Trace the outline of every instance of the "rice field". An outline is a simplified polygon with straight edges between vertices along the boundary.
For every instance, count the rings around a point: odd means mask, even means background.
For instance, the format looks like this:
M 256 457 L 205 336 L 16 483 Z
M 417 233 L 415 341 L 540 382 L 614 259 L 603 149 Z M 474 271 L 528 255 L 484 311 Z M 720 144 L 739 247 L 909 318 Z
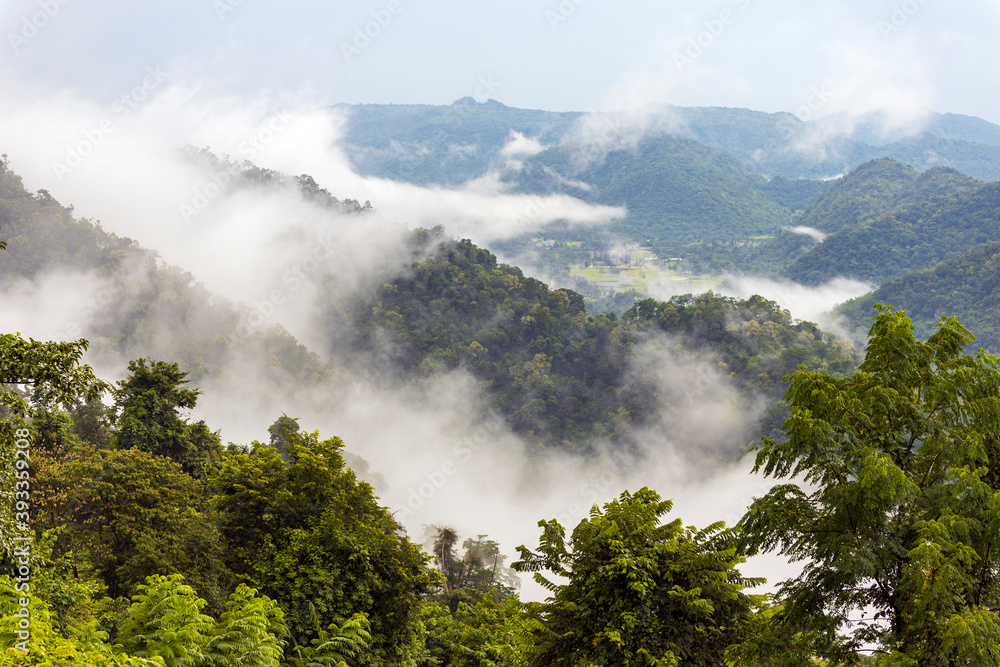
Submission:
M 644 294 L 649 286 L 671 284 L 671 291 L 679 289 L 683 291 L 700 292 L 715 288 L 723 282 L 723 278 L 716 276 L 692 274 L 680 272 L 666 266 L 655 266 L 651 264 L 631 264 L 614 266 L 592 266 L 575 265 L 571 267 L 570 276 L 581 277 L 599 286 L 615 289 L 633 289 Z

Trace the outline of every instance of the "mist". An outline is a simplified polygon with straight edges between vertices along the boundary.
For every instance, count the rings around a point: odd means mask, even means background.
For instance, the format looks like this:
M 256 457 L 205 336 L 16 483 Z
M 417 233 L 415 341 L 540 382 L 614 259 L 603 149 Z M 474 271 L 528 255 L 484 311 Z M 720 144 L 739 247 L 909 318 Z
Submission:
M 421 382 L 386 378 L 378 359 L 357 359 L 333 345 L 340 335 L 321 302 L 366 294 L 407 270 L 412 257 L 406 244 L 410 227 L 443 225 L 451 236 L 466 236 L 480 244 L 516 236 L 558 220 L 581 225 L 602 225 L 626 214 L 623 209 L 590 205 L 566 195 L 540 197 L 510 194 L 493 175 L 454 188 L 422 187 L 355 174 L 340 146 L 345 118 L 302 95 L 253 98 L 215 97 L 198 86 L 174 81 L 166 70 L 149 78 L 145 96 L 131 105 L 102 107 L 63 91 L 54 93 L 7 78 L 0 108 L 0 144 L 29 189 L 44 188 L 80 216 L 99 220 L 106 229 L 156 251 L 112 277 L 58 271 L 3 287 L 0 327 L 41 339 L 91 338 L 97 342 L 85 358 L 108 381 L 124 379 L 128 359 L 142 357 L 184 362 L 202 393 L 191 419 L 203 419 L 227 441 L 243 445 L 266 439 L 267 427 L 284 412 L 325 437 L 338 436 L 388 481 L 381 497 L 416 540 L 429 525 L 452 525 L 462 536 L 491 535 L 510 558 L 519 544 L 536 545 L 539 519 L 558 518 L 570 530 L 593 506 L 647 485 L 676 502 L 674 514 L 695 525 L 737 520 L 751 499 L 768 488 L 733 454 L 747 447 L 748 427 L 759 417 L 759 406 L 746 403 L 713 358 L 684 352 L 674 341 L 651 341 L 635 348 L 630 381 L 648 383 L 662 408 L 656 420 L 632 431 L 628 452 L 595 441 L 591 458 L 557 453 L 540 459 L 491 412 L 474 379 L 462 369 Z M 126 350 L 100 344 L 105 325 L 141 303 L 153 270 L 166 265 L 179 266 L 174 283 L 156 297 L 148 331 Z M 324 379 L 308 383 L 270 367 L 263 337 L 287 331 L 324 364 Z M 185 145 L 282 172 L 290 179 L 259 188 L 241 186 L 238 176 L 193 160 Z M 374 211 L 341 214 L 302 198 L 291 177 L 307 173 L 337 198 L 372 202 Z M 632 130 L 609 134 L 584 124 L 576 136 L 586 160 L 636 140 Z M 219 336 L 231 336 L 217 368 L 196 369 L 198 348 L 221 344 Z M 540 149 L 530 138 L 512 136 L 508 153 L 514 158 Z M 524 599 L 541 599 L 543 591 L 524 579 Z M 813 297 L 789 293 L 799 310 Z M 832 289 L 837 293 L 858 289 L 847 285 Z
M 233 346 L 221 371 L 195 383 L 202 393 L 189 417 L 220 430 L 224 441 L 245 445 L 255 440 L 267 441 L 267 428 L 281 413 L 297 418 L 304 429 L 342 438 L 348 451 L 362 456 L 388 482 L 380 496 L 413 538 L 419 540 L 429 526 L 447 525 L 466 537 L 487 534 L 501 544 L 503 553 L 513 558 L 518 544 L 536 545 L 538 520 L 556 518 L 570 529 L 587 516 L 592 505 L 606 503 L 624 491 L 650 487 L 676 502 L 673 514 L 698 527 L 721 519 L 735 524 L 752 498 L 763 494 L 769 486 L 749 473 L 750 463 L 733 455 L 748 445 L 748 428 L 759 416 L 759 406 L 744 402 L 711 355 L 697 357 L 672 341 L 655 339 L 638 346 L 632 359 L 629 382 L 648 382 L 663 408 L 657 419 L 630 434 L 631 449 L 612 448 L 607 442 L 592 443 L 597 453 L 589 457 L 555 452 L 539 459 L 490 409 L 472 377 L 461 369 L 421 382 L 386 381 L 376 360 L 357 361 L 330 355 L 331 364 L 342 369 L 323 383 L 301 386 L 288 378 L 275 380 L 252 345 Z M 54 331 L 73 331 L 75 336 L 87 336 L 123 297 L 115 285 L 79 275 L 50 274 L 34 284 L 22 283 L 4 291 L 1 327 L 44 339 Z M 177 338 L 189 341 L 201 333 L 160 320 L 163 334 L 132 354 L 172 360 Z M 94 346 L 86 358 L 106 380 L 123 379 L 127 360 Z M 786 575 L 778 559 L 768 559 L 746 567 L 747 574 L 768 576 L 772 582 Z M 522 578 L 522 597 L 541 600 L 546 592 L 527 578 Z M 67 312 L 75 313 L 69 330 L 64 318 Z M 364 374 L 357 364 L 370 364 L 373 372 Z
M 776 302 L 783 308 L 789 311 L 795 319 L 812 322 L 847 339 L 852 338 L 851 332 L 841 318 L 832 312 L 835 307 L 847 301 L 872 291 L 876 287 L 862 281 L 840 277 L 818 286 L 806 286 L 790 281 L 781 281 L 765 278 L 749 276 L 726 276 L 725 280 L 718 290 L 722 293 L 740 298 L 748 298 L 756 293 Z

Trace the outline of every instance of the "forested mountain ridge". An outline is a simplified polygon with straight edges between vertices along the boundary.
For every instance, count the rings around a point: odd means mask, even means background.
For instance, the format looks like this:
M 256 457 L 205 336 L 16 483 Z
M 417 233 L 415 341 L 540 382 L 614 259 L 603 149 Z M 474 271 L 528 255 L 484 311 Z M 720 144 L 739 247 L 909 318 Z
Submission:
M 345 141 L 348 155 L 361 173 L 423 184 L 453 185 L 479 177 L 500 164 L 498 152 L 509 132 L 517 131 L 547 147 L 572 138 L 575 123 L 585 115 L 603 136 L 612 138 L 635 133 L 653 136 L 665 134 L 691 139 L 727 152 L 762 175 L 792 179 L 824 179 L 845 173 L 870 160 L 886 157 L 912 165 L 922 171 L 937 166 L 951 167 L 981 180 L 1000 180 L 1000 127 L 978 118 L 953 114 L 928 113 L 920 130 L 887 130 L 890 124 L 877 114 L 855 118 L 837 116 L 806 122 L 789 113 L 768 113 L 739 108 L 651 106 L 631 115 L 612 113 L 588 115 L 577 112 L 544 112 L 508 107 L 493 100 L 484 101 L 491 91 L 483 89 L 476 99 L 466 97 L 448 106 L 414 105 L 340 105 L 334 108 L 346 112 Z M 474 137 L 486 139 L 477 147 L 470 146 Z
M 334 283 L 325 286 L 320 323 L 329 327 L 330 350 L 309 350 L 280 327 L 245 328 L 245 308 L 214 297 L 188 273 L 161 263 L 153 252 L 103 232 L 95 222 L 73 220 L 71 213 L 45 194 L 27 194 L 16 175 L 4 168 L 4 237 L 10 241 L 8 256 L 38 257 L 37 262 L 0 260 L 0 274 L 7 280 L 28 279 L 68 266 L 106 278 L 108 299 L 88 307 L 85 318 L 95 351 L 123 361 L 157 351 L 182 364 L 198 381 L 215 375 L 235 357 L 267 360 L 266 371 L 275 383 L 319 383 L 352 377 L 353 367 L 334 353 L 346 335 L 358 359 L 375 358 L 392 345 L 391 360 L 407 378 L 425 378 L 456 368 L 468 369 L 479 381 L 486 403 L 501 413 L 513 431 L 538 446 L 586 450 L 604 439 L 628 444 L 631 431 L 653 421 L 663 398 L 655 382 L 636 373 L 637 351 L 645 341 L 667 335 L 686 352 L 719 359 L 749 404 L 762 395 L 773 408 L 785 390 L 781 378 L 801 363 L 847 373 L 854 363 L 853 354 L 811 325 L 795 322 L 776 304 L 759 299 L 743 301 L 708 295 L 675 299 L 671 305 L 650 302 L 625 319 L 586 313 L 581 296 L 569 290 L 552 290 L 515 267 L 499 264 L 493 254 L 468 242 L 449 239 L 441 229 L 414 231 L 410 240 L 412 264 L 400 274 L 388 275 L 374 297 L 362 290 L 351 297 L 347 332 L 343 331 L 345 293 Z M 344 205 L 304 175 L 293 182 L 304 197 L 316 198 L 340 214 Z M 250 170 L 247 187 L 270 187 L 281 175 Z M 679 310 L 685 316 L 668 327 L 648 314 Z M 780 425 L 780 410 L 770 412 L 763 433 Z M 61 251 L 48 255 L 43 248 L 58 233 Z M 750 427 L 746 441 L 732 443 L 730 455 L 740 452 L 756 432 Z M 764 329 L 743 330 L 751 319 Z M 82 335 L 79 327 L 62 335 Z
M 186 366 L 198 380 L 217 373 L 227 364 L 236 347 L 273 361 L 269 366 L 275 376 L 308 382 L 319 380 L 329 369 L 282 328 L 240 329 L 247 316 L 246 308 L 228 302 L 208 292 L 190 273 L 162 262 L 154 252 L 140 247 L 136 242 L 104 231 L 98 221 L 74 218 L 72 207 L 63 207 L 44 189 L 33 195 L 25 190 L 19 177 L 5 165 L 0 165 L 0 235 L 8 243 L 8 251 L 0 255 L 0 278 L 9 286 L 21 280 L 34 282 L 51 272 L 75 271 L 101 283 L 95 294 L 66 315 L 62 329 L 51 333 L 67 339 L 88 334 L 97 353 L 126 358 L 138 357 L 158 348 Z M 267 187 L 278 180 L 277 173 L 250 169 L 245 187 Z
M 911 167 L 890 159 L 881 159 L 865 163 L 833 182 L 831 186 L 815 203 L 796 219 L 796 224 L 813 228 L 828 234 L 856 224 L 868 216 L 880 214 L 890 210 L 896 201 L 919 177 L 919 172 Z
M 535 443 L 578 448 L 603 437 L 628 444 L 630 432 L 651 422 L 663 403 L 654 382 L 635 382 L 634 351 L 643 342 L 664 334 L 687 350 L 717 358 L 726 375 L 743 391 L 745 398 L 766 397 L 770 410 L 763 426 L 765 434 L 781 424 L 782 378 L 801 364 L 838 373 L 849 372 L 856 360 L 854 350 L 810 324 L 793 322 L 788 312 L 759 296 L 743 301 L 711 294 L 677 297 L 667 302 L 643 301 L 620 318 L 586 314 L 582 297 L 569 289 L 552 290 L 514 267 L 497 263 L 496 257 L 466 240 L 452 241 L 440 229 L 414 232 L 415 260 L 406 275 L 386 283 L 370 301 L 366 299 L 354 308 L 358 347 L 365 351 L 392 350 L 395 363 L 404 373 L 417 376 L 460 367 L 470 370 L 515 432 Z M 429 242 L 439 247 L 427 258 L 422 252 Z
M 937 195 L 918 203 L 905 203 L 886 213 L 835 233 L 824 239 L 822 243 L 797 259 L 785 272 L 790 278 L 806 284 L 816 284 L 840 275 L 879 284 L 914 269 L 929 268 L 938 263 L 996 239 L 1000 216 L 1000 186 L 992 182 L 972 189 L 961 179 L 949 173 L 937 173 L 950 181 L 957 181 L 958 187 L 949 186 L 950 194 Z
M 922 173 L 909 166 L 890 159 L 878 159 L 861 165 L 849 173 L 829 183 L 829 187 L 788 227 L 757 243 L 733 246 L 711 258 L 718 264 L 724 257 L 730 270 L 789 278 L 808 284 L 819 284 L 840 276 L 861 277 L 842 264 L 844 253 L 856 252 L 862 255 L 868 250 L 858 235 L 865 235 L 871 221 L 907 206 L 918 206 L 931 199 L 968 194 L 985 184 L 949 168 L 935 167 Z
M 724 152 L 692 140 L 668 136 L 657 136 L 643 140 L 634 149 L 617 149 L 583 164 L 577 164 L 579 148 L 571 144 L 560 144 L 524 160 L 521 168 L 509 177 L 516 182 L 518 190 L 531 193 L 566 193 L 591 203 L 627 207 L 628 216 L 608 229 L 634 239 L 668 239 L 680 241 L 708 238 L 742 238 L 772 232 L 788 224 L 792 211 L 777 202 L 767 180 Z M 786 190 L 782 195 L 790 200 L 802 200 Z M 800 182 L 788 182 L 785 189 L 795 188 Z
M 847 316 L 856 329 L 863 330 L 868 327 L 875 303 L 891 304 L 909 315 L 919 336 L 928 336 L 942 316 L 951 315 L 956 317 L 977 337 L 972 347 L 1000 351 L 1000 242 L 993 242 L 927 269 L 913 271 L 883 284 L 873 292 L 852 300 L 838 307 L 838 311 Z
M 815 247 L 819 243 L 815 233 L 829 234 L 854 225 L 871 215 L 889 210 L 900 196 L 909 189 L 919 176 L 919 171 L 888 158 L 865 163 L 843 176 L 827 183 L 827 189 L 793 221 L 790 227 L 778 231 L 760 243 L 743 248 L 734 247 L 729 250 L 731 269 L 777 277 L 783 275 L 795 260 Z

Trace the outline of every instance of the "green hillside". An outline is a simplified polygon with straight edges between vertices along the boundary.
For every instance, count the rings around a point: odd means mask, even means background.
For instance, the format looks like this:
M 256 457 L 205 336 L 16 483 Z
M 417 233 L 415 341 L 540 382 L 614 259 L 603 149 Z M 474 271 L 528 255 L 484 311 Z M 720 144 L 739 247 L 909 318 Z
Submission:
M 848 373 L 854 362 L 853 351 L 809 323 L 797 323 L 774 303 L 757 297 L 742 301 L 711 294 L 677 297 L 664 304 L 647 298 L 621 318 L 587 315 L 581 296 L 570 290 L 552 290 L 468 241 L 449 241 L 439 229 L 413 232 L 414 261 L 405 274 L 385 284 L 373 299 L 361 299 L 354 309 L 355 348 L 360 352 L 384 351 L 405 376 L 422 377 L 457 368 L 466 368 L 479 380 L 488 399 L 518 433 L 533 443 L 578 448 L 599 437 L 629 444 L 629 433 L 658 417 L 665 400 L 655 383 L 637 380 L 634 351 L 639 342 L 666 332 L 686 350 L 718 357 L 749 405 L 763 396 L 769 407 L 763 432 L 779 427 L 783 419 L 784 376 L 800 364 Z M 427 247 L 437 247 L 429 257 L 424 254 Z
M 976 337 L 975 348 L 984 347 L 994 352 L 1000 351 L 1000 242 L 994 242 L 939 264 L 933 268 L 910 272 L 881 286 L 877 290 L 846 303 L 838 309 L 859 330 L 866 329 L 874 313 L 873 306 L 877 303 L 891 304 L 900 310 L 905 310 L 912 320 L 918 336 L 926 336 L 933 332 L 942 316 L 956 316 Z
M 773 231 L 787 224 L 792 212 L 775 201 L 767 181 L 726 153 L 691 140 L 667 136 L 644 138 L 635 150 L 617 150 L 582 167 L 577 164 L 579 148 L 571 144 L 551 148 L 525 161 L 525 168 L 516 174 L 519 190 L 536 193 L 565 192 L 591 203 L 628 207 L 628 217 L 610 228 L 633 239 L 690 240 L 709 238 L 743 238 Z M 575 182 L 587 183 L 589 188 L 573 187 Z
M 322 362 L 279 326 L 246 331 L 239 329 L 247 314 L 245 308 L 214 297 L 188 273 L 163 263 L 154 252 L 140 247 L 134 241 L 105 232 L 96 221 L 74 218 L 72 207 L 64 207 L 44 190 L 32 195 L 24 189 L 20 177 L 0 162 L 0 240 L 7 241 L 7 251 L 0 253 L 0 280 L 9 285 L 18 280 L 34 281 L 51 271 L 76 270 L 107 282 L 94 298 L 65 315 L 67 337 L 89 336 L 95 353 L 121 359 L 139 358 L 156 350 L 189 368 L 195 381 L 218 373 L 229 361 L 234 349 L 272 360 L 267 369 L 277 381 L 318 381 L 329 371 Z M 249 171 L 241 187 L 258 187 L 259 171 Z M 280 175 L 270 171 L 267 178 L 278 180 Z M 329 204 L 340 207 L 343 203 L 335 200 Z
M 935 171 L 914 185 L 928 184 L 928 192 L 939 192 L 939 180 L 951 182 L 954 187 L 945 187 L 951 194 L 934 196 L 920 203 L 905 203 L 884 214 L 830 235 L 820 244 L 796 260 L 786 272 L 791 279 L 808 284 L 816 284 L 840 275 L 880 284 L 915 269 L 929 268 L 940 262 L 997 239 L 1000 220 L 1000 184 L 987 184 L 971 190 L 966 179 L 949 172 Z
M 807 210 L 795 221 L 796 225 L 808 226 L 828 234 L 856 224 L 868 216 L 881 214 L 891 209 L 902 194 L 914 184 L 920 174 L 913 168 L 890 159 L 880 159 L 860 165 L 849 173 L 833 182 L 832 186 Z
M 731 270 L 771 276 L 789 275 L 798 280 L 807 280 L 814 283 L 823 282 L 839 275 L 829 265 L 825 271 L 800 268 L 830 261 L 856 233 L 862 233 L 867 221 L 902 206 L 919 204 L 931 198 L 971 191 L 983 184 L 950 168 L 933 168 L 922 174 L 911 167 L 889 159 L 879 159 L 863 164 L 844 176 L 828 183 L 828 187 L 808 209 L 794 219 L 790 226 L 757 243 L 703 250 L 689 259 L 702 269 Z M 822 242 L 795 228 L 805 228 L 832 235 Z M 798 181 L 804 186 L 815 181 Z

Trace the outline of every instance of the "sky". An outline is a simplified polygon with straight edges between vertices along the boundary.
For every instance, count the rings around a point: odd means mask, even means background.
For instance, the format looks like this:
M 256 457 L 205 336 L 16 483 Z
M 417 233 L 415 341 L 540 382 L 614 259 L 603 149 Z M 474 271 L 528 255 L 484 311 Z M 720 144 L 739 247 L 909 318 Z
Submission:
M 107 104 L 130 92 L 153 67 L 169 73 L 175 83 L 203 86 L 218 95 L 254 96 L 263 91 L 306 95 L 317 103 L 448 103 L 465 96 L 492 98 L 511 106 L 559 111 L 599 111 L 633 109 L 654 101 L 687 106 L 722 106 L 793 112 L 811 104 L 817 116 L 837 111 L 865 112 L 877 108 L 910 115 L 924 109 L 974 115 L 999 123 L 1000 59 L 1000 3 L 984 0 L 945 3 L 941 0 L 691 0 L 611 2 L 607 0 L 376 0 L 263 2 L 259 0 L 183 0 L 137 3 L 118 0 L 5 0 L 0 6 L 0 73 Z

